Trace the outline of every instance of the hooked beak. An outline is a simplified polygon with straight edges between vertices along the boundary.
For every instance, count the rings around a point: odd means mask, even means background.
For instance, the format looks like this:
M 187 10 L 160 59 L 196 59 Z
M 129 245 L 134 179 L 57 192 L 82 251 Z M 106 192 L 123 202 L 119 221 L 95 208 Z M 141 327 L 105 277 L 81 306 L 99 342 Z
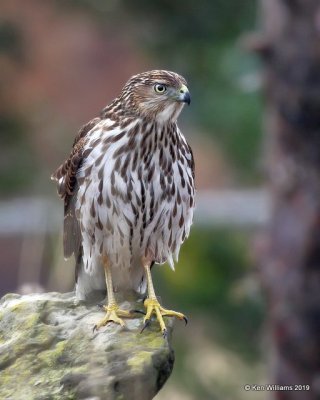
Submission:
M 186 103 L 189 105 L 190 105 L 191 101 L 191 97 L 188 88 L 184 85 L 182 85 L 179 91 L 179 101 Z

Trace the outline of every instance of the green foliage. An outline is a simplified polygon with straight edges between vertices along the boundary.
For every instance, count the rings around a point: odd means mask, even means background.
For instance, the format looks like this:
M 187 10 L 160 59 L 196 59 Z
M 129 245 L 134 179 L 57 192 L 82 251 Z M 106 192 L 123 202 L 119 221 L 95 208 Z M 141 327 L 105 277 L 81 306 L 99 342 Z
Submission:
M 25 133 L 28 129 L 25 122 L 20 119 L 16 116 L 12 116 L 7 114 L 0 114 L 0 135 L 1 139 L 0 160 L 0 195 L 8 195 L 17 190 L 28 187 L 33 179 L 33 174 L 36 168 L 34 155 L 29 141 Z
M 11 22 L 2 20 L 0 18 L 0 53 L 6 54 L 15 60 L 21 62 L 23 58 L 23 42 L 20 30 L 18 26 Z
M 201 229 L 193 229 L 191 236 L 182 248 L 180 258 L 174 274 L 169 268 L 155 267 L 155 281 L 158 287 L 158 293 L 164 297 L 166 306 L 174 304 L 175 308 L 179 308 L 195 315 L 201 313 L 208 323 L 208 333 L 215 325 L 215 338 L 220 339 L 221 343 L 239 352 L 247 358 L 255 357 L 258 353 L 259 333 L 262 324 L 264 307 L 260 296 L 247 290 L 245 286 L 246 279 L 250 279 L 252 271 L 247 252 L 248 247 L 248 236 L 243 233 L 225 230 Z M 218 327 L 215 322 L 219 322 Z

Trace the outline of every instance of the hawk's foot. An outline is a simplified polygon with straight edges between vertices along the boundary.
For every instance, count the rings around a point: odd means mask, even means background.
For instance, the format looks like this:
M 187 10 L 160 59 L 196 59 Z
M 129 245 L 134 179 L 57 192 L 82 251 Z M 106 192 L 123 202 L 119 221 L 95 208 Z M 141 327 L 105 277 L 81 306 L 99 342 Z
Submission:
M 110 321 L 111 322 L 118 324 L 122 326 L 126 326 L 125 325 L 124 321 L 119 317 L 126 318 L 132 318 L 134 313 L 134 312 L 124 310 L 120 309 L 118 305 L 115 303 L 101 307 L 105 310 L 106 314 L 105 317 L 101 320 L 94 326 L 93 331 L 97 330 L 103 326 L 107 325 Z
M 150 319 L 153 313 L 155 314 L 160 326 L 163 337 L 167 337 L 167 330 L 163 318 L 165 316 L 171 317 L 175 317 L 181 320 L 185 320 L 186 325 L 188 321 L 185 315 L 179 312 L 174 311 L 163 308 L 160 304 L 156 298 L 148 298 L 144 301 L 144 305 L 147 309 L 146 314 L 144 320 L 144 325 L 141 331 L 141 334 L 145 328 L 150 324 Z

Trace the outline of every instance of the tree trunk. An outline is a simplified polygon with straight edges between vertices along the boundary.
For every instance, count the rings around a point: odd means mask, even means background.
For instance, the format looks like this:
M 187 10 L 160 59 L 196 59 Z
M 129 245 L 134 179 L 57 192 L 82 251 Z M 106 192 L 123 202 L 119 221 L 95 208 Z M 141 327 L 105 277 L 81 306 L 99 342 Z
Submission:
M 266 137 L 266 158 L 269 187 L 273 201 L 272 219 L 268 235 L 268 245 L 265 252 L 260 255 L 262 281 L 267 294 L 269 319 L 271 330 L 271 338 L 274 350 L 271 372 L 274 384 L 293 386 L 287 390 L 273 392 L 274 398 L 283 400 L 292 399 L 307 400 L 320 398 L 320 0 L 260 0 L 262 36 L 251 45 L 259 53 L 264 61 L 265 71 L 266 115 L 265 121 Z M 309 390 L 305 387 L 295 387 L 295 385 L 311 385 Z

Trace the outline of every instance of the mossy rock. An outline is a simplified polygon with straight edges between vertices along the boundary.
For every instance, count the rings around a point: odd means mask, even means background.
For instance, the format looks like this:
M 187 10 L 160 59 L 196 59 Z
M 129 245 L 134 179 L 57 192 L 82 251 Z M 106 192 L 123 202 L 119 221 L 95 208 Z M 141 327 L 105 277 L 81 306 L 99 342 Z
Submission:
M 110 324 L 93 333 L 93 327 L 104 315 L 97 305 L 80 303 L 75 300 L 74 293 L 63 294 L 57 293 L 46 293 L 21 296 L 9 293 L 0 300 L 0 399 L 39 400 L 77 399 L 114 400 L 148 400 L 153 398 L 167 380 L 173 368 L 174 356 L 170 343 L 172 328 L 172 320 L 167 318 L 168 337 L 164 340 L 156 321 L 141 334 L 142 320 L 141 316 L 126 320 L 126 327 Z M 142 302 L 130 296 L 130 302 L 121 302 L 121 309 L 143 309 Z

